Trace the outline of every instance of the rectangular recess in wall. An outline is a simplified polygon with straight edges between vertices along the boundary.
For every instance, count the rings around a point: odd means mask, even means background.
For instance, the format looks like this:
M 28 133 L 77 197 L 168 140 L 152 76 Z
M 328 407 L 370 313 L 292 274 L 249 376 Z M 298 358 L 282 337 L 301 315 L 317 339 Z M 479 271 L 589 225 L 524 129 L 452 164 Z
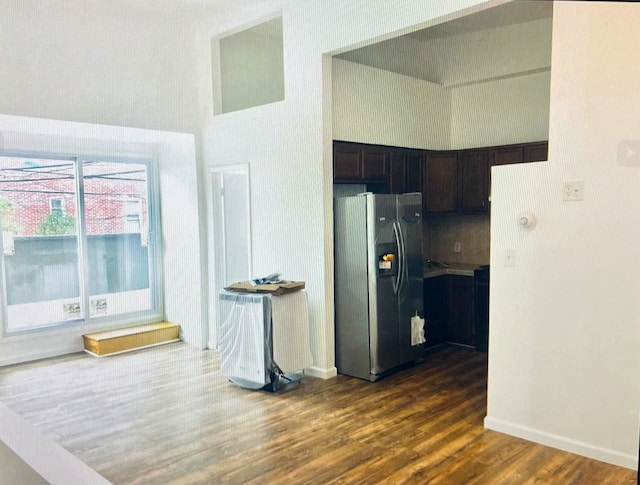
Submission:
M 231 34 L 212 38 L 212 57 L 214 114 L 221 114 L 258 106 L 284 100 L 284 69 L 282 16 Z

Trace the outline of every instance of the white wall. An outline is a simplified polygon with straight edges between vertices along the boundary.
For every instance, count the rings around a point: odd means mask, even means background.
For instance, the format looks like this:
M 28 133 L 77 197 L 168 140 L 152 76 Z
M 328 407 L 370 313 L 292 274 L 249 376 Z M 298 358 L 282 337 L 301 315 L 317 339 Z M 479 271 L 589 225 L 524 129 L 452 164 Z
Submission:
M 22 460 L 9 448 L 5 444 L 0 441 L 0 483 L 7 484 L 38 485 L 48 485 L 48 482 L 38 474 Z
M 549 67 L 551 47 L 551 33 L 552 25 L 550 19 L 542 19 L 436 39 L 428 43 L 433 58 L 437 59 L 437 81 L 446 86 L 453 87 L 469 83 L 509 76 L 519 73 L 535 71 Z
M 549 122 L 550 71 L 472 84 L 459 87 L 451 88 L 451 149 L 499 145 L 544 140 L 548 140 Z
M 16 413 L 0 401 L 0 421 L 2 425 L 0 429 L 0 483 L 8 485 L 111 485 L 109 481 L 48 436 L 26 421 L 24 417 Z
M 426 67 L 438 84 L 334 58 L 333 63 L 333 133 L 335 139 L 432 149 L 455 149 L 546 140 L 548 136 L 551 47 L 551 19 L 543 19 L 479 31 L 420 41 L 411 38 L 401 44 L 402 51 L 395 53 L 386 46 L 377 53 L 382 56 L 402 58 L 417 71 Z
M 548 163 L 494 168 L 492 176 L 491 253 L 492 272 L 490 311 L 489 374 L 487 427 L 632 468 L 636 467 L 638 447 L 638 412 L 640 405 L 640 320 L 640 228 L 638 214 L 640 191 L 640 166 L 625 167 L 617 163 L 617 144 L 624 139 L 640 140 L 640 5 L 631 3 L 555 2 L 554 18 Z M 584 202 L 562 202 L 562 182 L 577 179 L 584 180 Z M 538 216 L 538 226 L 532 231 L 521 231 L 517 224 L 518 213 L 529 209 Z M 515 267 L 504 267 L 505 253 L 511 249 L 515 255 Z
M 193 75 L 194 63 L 191 28 L 188 19 L 180 10 L 160 12 L 140 10 L 131 2 L 118 0 L 85 0 L 80 3 L 63 0 L 0 0 L 0 64 L 2 68 L 2 81 L 0 85 L 0 113 L 25 116 L 177 131 L 196 132 L 197 101 Z
M 333 133 L 334 139 L 397 146 L 417 148 L 448 149 L 450 144 L 451 110 L 451 95 L 449 89 L 433 83 L 336 58 L 332 58 L 332 87 Z
M 164 273 L 164 318 L 182 326 L 182 338 L 196 347 L 204 347 L 205 341 L 201 263 L 197 175 L 194 137 L 190 135 L 72 122 L 0 115 L 0 150 L 89 155 L 102 155 L 153 158 L 160 173 L 160 196 Z M 15 336 L 0 336 L 0 365 L 80 351 L 83 347 L 81 335 L 107 328 L 82 325 L 74 325 L 49 331 Z M 137 322 L 128 319 L 110 321 L 109 327 L 133 324 Z

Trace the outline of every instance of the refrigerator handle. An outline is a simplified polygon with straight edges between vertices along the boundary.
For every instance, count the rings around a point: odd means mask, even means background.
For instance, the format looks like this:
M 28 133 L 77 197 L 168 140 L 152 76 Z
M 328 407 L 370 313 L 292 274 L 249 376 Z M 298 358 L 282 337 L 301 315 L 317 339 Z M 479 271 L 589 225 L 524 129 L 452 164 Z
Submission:
M 398 223 L 394 221 L 393 224 L 393 229 L 396 241 L 398 258 L 398 265 L 397 272 L 393 288 L 394 290 L 394 294 L 397 294 L 400 288 L 401 280 L 402 276 L 403 260 L 401 237 L 399 231 L 399 227 Z
M 398 223 L 396 223 L 398 228 L 399 238 L 401 247 L 400 248 L 400 258 L 401 264 L 399 268 L 400 273 L 399 277 L 399 281 L 398 290 L 399 291 L 403 288 L 406 277 L 407 270 L 406 253 L 405 240 L 403 231 L 401 225 Z

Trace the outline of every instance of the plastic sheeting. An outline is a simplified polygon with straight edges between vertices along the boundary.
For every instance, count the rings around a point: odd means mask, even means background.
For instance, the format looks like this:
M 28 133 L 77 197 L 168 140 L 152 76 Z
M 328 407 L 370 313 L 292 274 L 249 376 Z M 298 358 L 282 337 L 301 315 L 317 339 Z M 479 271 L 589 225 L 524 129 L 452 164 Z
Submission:
M 307 294 L 303 290 L 279 296 L 263 294 L 224 291 L 220 293 L 220 313 L 218 335 L 218 348 L 221 360 L 221 372 L 234 383 L 246 388 L 259 389 L 270 383 L 280 375 L 295 373 L 312 365 L 312 356 L 310 351 L 308 305 Z
M 273 368 L 271 348 L 271 304 L 270 295 L 220 292 L 220 314 L 218 334 L 218 342 L 220 354 L 222 374 L 238 385 L 252 389 L 260 389 L 271 381 L 270 373 Z

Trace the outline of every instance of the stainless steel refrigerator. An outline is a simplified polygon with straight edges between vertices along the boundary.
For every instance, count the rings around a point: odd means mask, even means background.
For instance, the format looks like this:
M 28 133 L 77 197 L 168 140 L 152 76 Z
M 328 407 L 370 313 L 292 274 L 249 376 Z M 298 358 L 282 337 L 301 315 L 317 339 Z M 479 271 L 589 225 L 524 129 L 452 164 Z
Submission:
M 334 198 L 335 323 L 336 363 L 338 373 L 374 381 L 401 365 L 420 359 L 425 351 L 417 334 L 421 330 L 414 325 L 412 330 L 412 318 L 423 316 L 422 198 L 420 193 L 394 195 L 365 193 L 355 196 Z

